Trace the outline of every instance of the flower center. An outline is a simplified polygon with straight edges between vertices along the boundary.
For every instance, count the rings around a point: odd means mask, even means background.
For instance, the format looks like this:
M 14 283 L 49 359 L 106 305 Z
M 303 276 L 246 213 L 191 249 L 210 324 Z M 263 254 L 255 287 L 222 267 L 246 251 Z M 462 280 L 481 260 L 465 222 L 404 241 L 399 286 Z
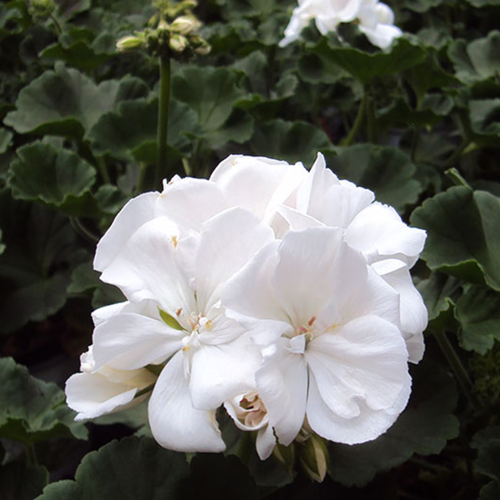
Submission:
M 237 417 L 240 422 L 247 427 L 256 429 L 261 427 L 267 423 L 267 411 L 264 404 L 260 398 L 257 392 L 252 392 L 244 395 L 240 400 L 236 409 Z

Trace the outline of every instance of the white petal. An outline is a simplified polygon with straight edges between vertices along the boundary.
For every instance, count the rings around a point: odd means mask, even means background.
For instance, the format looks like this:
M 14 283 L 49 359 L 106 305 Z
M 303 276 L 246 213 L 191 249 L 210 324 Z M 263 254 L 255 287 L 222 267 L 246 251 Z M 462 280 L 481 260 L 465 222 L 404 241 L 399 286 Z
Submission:
M 261 157 L 241 156 L 230 156 L 217 167 L 209 179 L 217 184 L 223 192 L 230 205 L 242 207 L 256 215 L 260 219 L 270 222 L 275 215 L 277 205 L 282 203 L 290 197 L 300 182 L 308 174 L 302 164 L 289 165 L 285 162 Z
M 200 231 L 203 223 L 210 218 L 228 208 L 227 204 L 221 191 L 217 185 L 205 179 L 185 178 L 168 185 L 158 198 L 155 207 L 158 216 L 166 216 L 173 221 L 184 231 Z
M 422 359 L 425 347 L 422 333 L 426 329 L 428 320 L 428 313 L 421 295 L 413 284 L 409 270 L 405 267 L 389 273 L 384 274 L 382 278 L 398 292 L 400 296 L 401 329 L 406 340 L 410 361 L 417 363 Z
M 129 201 L 118 214 L 108 230 L 98 243 L 94 263 L 94 268 L 99 271 L 103 271 L 113 260 L 134 232 L 145 223 L 154 218 L 154 208 L 155 202 L 159 195 L 157 192 L 152 192 L 143 194 Z
M 94 343 L 93 352 L 96 370 L 105 364 L 109 364 L 113 368 L 123 370 L 130 370 L 142 367 L 152 363 L 159 362 L 166 359 L 181 348 L 181 340 L 187 332 L 172 329 L 160 320 L 132 313 L 124 313 L 109 318 L 106 322 L 100 324 L 95 330 L 93 339 Z
M 397 257 L 404 261 L 411 267 L 417 259 L 424 246 L 426 235 L 424 230 L 408 227 L 393 208 L 377 203 L 373 203 L 357 215 L 346 231 L 346 241 L 353 247 L 359 250 L 371 261 L 378 260 L 382 257 Z
M 307 229 L 303 231 L 287 233 L 279 248 L 279 259 L 273 278 L 273 283 L 279 302 L 288 315 L 292 324 L 297 328 L 305 325 L 322 311 L 335 299 L 342 300 L 352 292 L 353 287 L 359 288 L 359 283 L 366 281 L 367 268 L 363 258 L 342 241 L 344 232 L 340 229 L 323 227 Z
M 274 448 L 276 444 L 276 439 L 274 435 L 272 427 L 270 425 L 266 425 L 266 426 L 259 430 L 257 434 L 256 443 L 256 449 L 260 459 L 265 460 L 270 457 Z
M 222 294 L 222 303 L 227 307 L 226 314 L 237 321 L 252 333 L 253 338 L 260 344 L 266 345 L 274 341 L 291 328 L 289 319 L 282 307 L 277 302 L 271 280 L 272 273 L 278 259 L 277 250 L 279 243 L 273 242 L 263 249 L 227 283 Z
M 317 158 L 309 173 L 297 190 L 296 201 L 296 207 L 298 211 L 311 216 L 321 221 L 320 215 L 323 213 L 323 207 L 326 193 L 330 187 L 339 184 L 339 180 L 331 170 L 326 168 L 324 156 L 319 152 Z
M 126 385 L 114 383 L 110 381 L 104 376 L 97 374 L 78 373 L 71 376 L 66 383 L 66 393 L 68 406 L 79 413 L 74 420 L 80 420 L 94 418 L 123 408 L 133 401 L 138 389 Z
M 281 444 L 288 446 L 295 438 L 303 425 L 305 414 L 308 379 L 307 369 L 303 355 L 291 353 L 285 349 L 286 338 L 281 340 L 285 341 L 275 345 L 274 352 L 268 356 L 263 365 L 256 374 L 257 388 L 260 396 L 268 412 L 269 424 L 275 431 Z
M 92 312 L 92 317 L 94 324 L 96 327 L 113 316 L 122 313 L 134 313 L 143 314 L 147 316 L 154 317 L 158 316 L 157 302 L 146 300 L 139 303 L 134 303 L 127 301 L 106 306 L 97 309 Z
M 225 448 L 215 417 L 215 411 L 196 410 L 192 405 L 188 382 L 184 374 L 184 355 L 182 350 L 171 359 L 161 373 L 151 396 L 148 409 L 150 426 L 154 438 L 161 446 L 175 451 L 192 452 L 222 452 Z
M 407 353 L 405 343 L 398 328 L 391 324 L 375 316 L 368 316 L 351 321 L 347 325 L 338 327 L 331 333 L 327 333 L 316 338 L 307 345 L 306 358 L 310 369 L 313 374 L 323 401 L 332 411 L 341 417 L 347 419 L 357 417 L 360 413 L 359 400 L 365 401 L 367 406 L 373 410 L 385 410 L 392 407 L 403 387 L 409 380 L 407 361 Z
M 178 308 L 187 311 L 195 311 L 196 307 L 193 291 L 190 286 L 188 278 L 180 266 L 179 261 L 176 257 L 175 240 L 171 223 L 166 217 L 160 217 L 148 222 L 135 232 L 110 266 L 104 270 L 101 279 L 107 283 L 111 283 L 119 287 L 131 301 L 138 302 L 147 299 L 155 300 L 169 315 L 175 315 Z
M 359 401 L 360 415 L 350 419 L 344 419 L 335 413 L 324 403 L 313 375 L 311 375 L 308 399 L 307 416 L 309 424 L 316 433 L 325 438 L 332 441 L 351 445 L 370 441 L 378 437 L 391 427 L 405 407 L 410 393 L 410 380 L 405 380 L 406 384 L 399 395 L 392 408 L 378 411 L 370 409 L 362 400 Z
M 263 247 L 275 240 L 271 228 L 263 223 L 255 216 L 249 212 L 240 208 L 233 208 L 219 214 L 204 224 L 197 252 L 195 271 L 195 282 L 198 304 L 201 310 L 206 311 L 216 302 L 220 299 L 221 288 L 228 279 L 239 270 Z
M 384 24 L 377 24 L 376 29 L 366 29 L 360 24 L 360 30 L 365 33 L 370 42 L 374 45 L 384 49 L 388 48 L 390 46 L 394 39 L 399 37 L 402 35 L 402 31 L 398 27 L 390 25 Z
M 207 346 L 203 345 L 197 349 L 193 356 L 191 370 L 190 390 L 193 404 L 196 409 L 216 409 L 225 401 L 239 394 L 251 391 L 255 386 L 255 373 L 260 365 L 260 352 L 248 338 L 244 337 L 227 344 Z
M 289 225 L 289 229 L 292 231 L 301 231 L 305 229 L 316 227 L 324 227 L 325 224 L 311 216 L 300 212 L 297 209 L 282 205 L 278 207 L 278 212 L 286 221 Z

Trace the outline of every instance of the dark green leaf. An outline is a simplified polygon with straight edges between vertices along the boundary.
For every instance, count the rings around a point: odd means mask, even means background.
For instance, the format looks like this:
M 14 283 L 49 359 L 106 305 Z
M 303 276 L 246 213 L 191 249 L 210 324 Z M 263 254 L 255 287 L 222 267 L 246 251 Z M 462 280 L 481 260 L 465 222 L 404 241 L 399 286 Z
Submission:
M 43 488 L 48 484 L 48 472 L 43 466 L 37 465 L 28 465 L 21 461 L 17 461 L 4 466 L 0 466 L 0 498 L 3 500 L 32 500 L 42 493 Z
M 422 189 L 420 183 L 415 179 L 416 169 L 407 156 L 399 150 L 391 147 L 380 147 L 366 144 L 337 149 L 337 156 L 333 157 L 330 163 L 332 170 L 340 177 L 345 178 L 360 186 L 374 191 L 378 201 L 389 204 L 401 212 L 408 205 L 416 202 Z
M 57 151 L 52 145 L 36 142 L 22 147 L 17 150 L 17 159 L 12 162 L 10 170 L 9 182 L 14 198 L 18 199 L 39 201 L 56 208 L 67 214 L 76 216 L 80 215 L 89 216 L 97 212 L 97 207 L 91 195 L 90 190 L 94 183 L 96 174 L 95 169 L 89 164 L 70 151 L 62 150 Z
M 451 45 L 448 52 L 450 58 L 455 66 L 456 76 L 465 83 L 472 83 L 494 77 L 498 77 L 500 73 L 500 31 L 491 31 L 487 37 L 475 40 L 467 44 L 465 40 L 458 40 Z
M 74 421 L 75 413 L 66 406 L 64 392 L 52 383 L 47 383 L 32 377 L 24 366 L 17 365 L 12 358 L 0 358 L 0 379 L 2 383 L 0 387 L 0 398 L 2 402 L 0 409 L 0 437 L 22 442 L 23 443 L 32 443 L 40 440 L 58 437 L 74 437 L 78 439 L 87 439 L 87 430 L 83 424 Z
M 462 347 L 468 350 L 473 350 L 481 354 L 485 354 L 493 346 L 495 339 L 500 341 L 500 294 L 493 292 L 487 288 L 479 287 L 469 287 L 456 303 L 456 317 L 459 322 L 461 327 L 459 336 Z
M 278 119 L 260 125 L 256 130 L 250 144 L 254 154 L 284 160 L 291 163 L 302 161 L 306 166 L 310 166 L 316 158 L 318 152 L 330 153 L 333 148 L 326 134 L 320 130 L 305 122 L 288 122 Z
M 425 201 L 422 206 L 414 211 L 411 218 L 412 224 L 427 230 L 428 237 L 426 246 L 421 256 L 430 268 L 454 275 L 473 283 L 486 283 L 496 290 L 500 290 L 500 260 L 499 256 L 500 236 L 496 222 L 500 219 L 500 199 L 487 192 L 479 191 L 473 192 L 469 187 L 453 187 Z
M 74 69 L 68 69 L 58 62 L 54 71 L 47 71 L 25 88 L 21 92 L 16 103 L 17 110 L 10 112 L 4 120 L 6 124 L 14 128 L 18 133 L 31 133 L 59 135 L 79 139 L 94 125 L 103 114 L 116 108 L 119 102 L 145 96 L 147 92 L 145 84 L 136 78 L 126 77 L 121 80 L 109 80 L 96 85 L 85 75 Z
M 391 47 L 390 52 L 379 52 L 372 54 L 349 47 L 329 47 L 331 61 L 339 66 L 361 82 L 365 84 L 377 77 L 390 75 L 399 73 L 419 64 L 425 60 L 426 54 L 425 49 L 416 43 L 405 38 L 399 38 Z
M 64 21 L 68 21 L 77 15 L 90 9 L 91 5 L 91 0 L 56 0 L 57 7 L 57 13 Z
M 452 414 L 456 404 L 457 394 L 453 379 L 436 364 L 423 363 L 412 370 L 413 382 L 412 394 L 407 408 L 387 432 L 374 441 L 352 446 L 337 444 L 330 445 L 331 475 L 333 479 L 347 486 L 362 486 L 371 480 L 379 472 L 386 471 L 405 462 L 415 453 L 422 455 L 430 455 L 440 453 L 448 440 L 457 436 L 459 427 L 458 421 Z
M 156 160 L 156 143 L 158 112 L 158 98 L 149 100 L 143 99 L 122 103 L 118 108 L 118 112 L 110 112 L 102 116 L 98 122 L 93 126 L 88 135 L 94 150 L 98 155 L 108 154 L 120 160 L 129 161 L 135 160 L 153 164 Z M 186 155 L 190 148 L 190 142 L 187 138 L 186 133 L 196 134 L 199 130 L 195 113 L 184 103 L 172 101 L 169 114 L 168 143 L 172 151 Z
M 75 234 L 65 217 L 43 206 L 12 200 L 8 190 L 2 190 L 0 194 L 0 224 L 7 247 L 0 257 L 0 276 L 2 283 L 0 290 L 0 332 L 11 332 L 31 321 L 40 321 L 55 313 L 65 304 L 67 296 L 66 289 L 69 284 L 72 266 L 80 261 L 82 249 L 78 250 Z
M 11 144 L 13 135 L 12 133 L 4 128 L 0 128 L 0 154 L 1 154 L 5 153 Z
M 119 442 L 113 441 L 97 451 L 87 454 L 82 461 L 76 473 L 75 481 L 62 481 L 48 486 L 38 500 L 118 500 L 131 500 L 146 499 L 150 500 L 179 499 L 179 489 L 189 475 L 189 468 L 184 455 L 163 449 L 151 439 L 145 438 L 128 438 Z
M 253 130 L 251 118 L 241 111 L 233 112 L 235 105 L 246 93 L 241 87 L 240 82 L 242 76 L 240 72 L 223 68 L 203 67 L 191 67 L 185 69 L 173 78 L 173 93 L 176 98 L 186 103 L 196 112 L 203 136 L 216 147 L 230 140 L 241 142 L 249 139 Z

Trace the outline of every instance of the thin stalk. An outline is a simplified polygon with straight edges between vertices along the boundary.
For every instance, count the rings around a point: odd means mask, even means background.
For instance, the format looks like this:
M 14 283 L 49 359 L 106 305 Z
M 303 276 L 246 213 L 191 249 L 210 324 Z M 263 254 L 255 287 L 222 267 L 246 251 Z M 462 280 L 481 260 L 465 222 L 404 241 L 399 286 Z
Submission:
M 76 232 L 86 240 L 93 245 L 94 245 L 99 241 L 99 237 L 95 235 L 89 230 L 86 228 L 78 217 L 70 217 L 70 221 L 71 225 Z
M 416 161 L 416 154 L 420 139 L 421 132 L 422 128 L 415 125 L 413 128 L 413 132 L 411 148 L 411 161 L 414 162 Z M 421 111 L 422 107 L 423 99 L 422 95 L 417 94 L 418 96 L 417 98 L 416 111 Z
M 341 142 L 341 146 L 347 146 L 351 145 L 355 138 L 360 128 L 363 121 L 366 109 L 367 101 L 367 96 L 365 92 L 362 99 L 362 100 L 358 109 L 357 115 L 355 119 L 354 123 L 349 133 Z
M 375 104 L 372 97 L 367 97 L 367 131 L 368 139 L 370 143 L 375 144 L 378 142 L 378 136 L 376 124 Z
M 159 108 L 158 118 L 157 139 L 157 149 L 158 153 L 157 162 L 157 167 L 155 172 L 154 189 L 160 189 L 162 180 L 165 175 L 167 160 L 167 144 L 168 126 L 170 99 L 170 89 L 171 79 L 170 58 L 167 54 L 159 57 L 160 69 L 160 85 Z
M 36 465 L 39 463 L 38 462 L 35 450 L 33 443 L 29 443 L 31 444 L 26 444 L 26 455 L 27 461 L 29 465 Z
M 96 161 L 99 171 L 100 174 L 105 184 L 111 184 L 111 180 L 109 175 L 104 157 L 97 157 L 96 155 Z
M 452 345 L 444 332 L 440 332 L 434 331 L 434 336 L 440 348 L 447 360 L 458 382 L 469 401 L 472 407 L 476 411 L 480 409 L 482 405 L 473 390 L 474 388 L 472 383 L 466 370 Z
M 62 34 L 63 30 L 62 31 L 62 27 L 58 20 L 54 14 L 50 14 L 50 18 L 54 24 L 55 28 L 55 30 L 58 36 Z
M 456 149 L 444 163 L 444 167 L 446 167 L 454 165 L 460 158 L 466 149 L 470 144 L 471 141 L 467 139 L 464 139 L 463 143 Z
M 457 186 L 461 186 L 470 187 L 466 180 L 463 177 L 455 167 L 449 169 L 444 172 L 447 177 Z
M 143 192 L 144 190 L 144 183 L 146 175 L 147 165 L 141 162 L 139 172 L 136 188 L 136 193 L 139 194 Z

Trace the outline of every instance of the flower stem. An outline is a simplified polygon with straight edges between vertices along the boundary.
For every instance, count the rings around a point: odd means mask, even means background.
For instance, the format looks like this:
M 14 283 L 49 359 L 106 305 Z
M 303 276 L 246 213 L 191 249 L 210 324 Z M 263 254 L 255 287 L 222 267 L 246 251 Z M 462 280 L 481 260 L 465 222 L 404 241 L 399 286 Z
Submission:
M 99 171 L 100 174 L 105 184 L 111 184 L 111 180 L 109 175 L 104 157 L 97 157 L 96 155 L 96 161 Z
M 168 55 L 162 55 L 159 57 L 160 69 L 160 85 L 159 108 L 158 118 L 157 139 L 157 166 L 155 174 L 154 185 L 155 189 L 160 189 L 162 180 L 166 169 L 167 157 L 167 145 L 168 125 L 170 98 L 170 83 L 171 79 L 170 58 Z
M 433 331 L 434 336 L 440 348 L 447 360 L 458 382 L 474 410 L 479 410 L 482 406 L 478 398 L 474 393 L 474 387 L 465 368 L 452 345 L 444 332 Z
M 368 139 L 370 143 L 375 144 L 378 142 L 378 135 L 376 126 L 376 122 L 375 105 L 373 97 L 367 97 L 367 102 L 366 106 L 367 110 L 367 129 Z
M 341 142 L 341 146 L 347 146 L 351 145 L 355 138 L 363 121 L 367 104 L 367 96 L 365 91 L 361 102 L 353 125 L 347 137 L 344 138 Z
M 34 465 L 38 464 L 38 462 L 35 450 L 33 443 L 29 443 L 31 444 L 26 444 L 26 455 L 27 461 L 29 465 Z

